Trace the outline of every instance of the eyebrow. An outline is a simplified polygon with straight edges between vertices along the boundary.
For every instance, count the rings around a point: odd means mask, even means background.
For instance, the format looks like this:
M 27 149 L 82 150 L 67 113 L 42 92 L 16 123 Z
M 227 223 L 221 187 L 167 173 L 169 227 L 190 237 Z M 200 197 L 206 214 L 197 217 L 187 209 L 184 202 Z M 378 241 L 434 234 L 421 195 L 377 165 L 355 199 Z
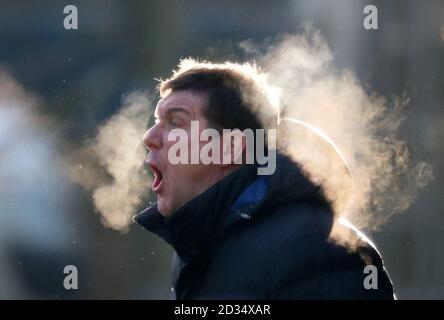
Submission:
M 172 107 L 165 111 L 165 116 L 171 116 L 172 113 L 179 112 L 183 113 L 188 116 L 191 116 L 190 112 L 180 107 Z M 159 117 L 157 110 L 156 110 L 154 114 L 154 117 L 157 118 Z

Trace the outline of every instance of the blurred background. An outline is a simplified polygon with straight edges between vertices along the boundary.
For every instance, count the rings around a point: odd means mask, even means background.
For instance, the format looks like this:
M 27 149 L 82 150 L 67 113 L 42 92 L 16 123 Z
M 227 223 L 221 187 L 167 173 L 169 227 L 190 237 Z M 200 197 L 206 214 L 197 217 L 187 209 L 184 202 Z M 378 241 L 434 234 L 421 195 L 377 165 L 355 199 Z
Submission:
M 66 178 L 55 159 L 63 139 L 78 143 L 94 134 L 96 127 L 120 108 L 123 95 L 135 90 L 155 91 L 156 79 L 168 77 L 180 58 L 191 56 L 218 60 L 239 59 L 242 55 L 239 43 L 246 40 L 259 41 L 284 33 L 298 33 L 303 22 L 309 22 L 325 37 L 332 53 L 335 67 L 351 69 L 364 86 L 385 96 L 407 94 L 410 98 L 408 114 L 402 129 L 403 135 L 422 159 L 433 166 L 434 179 L 418 196 L 415 202 L 404 212 L 395 216 L 378 232 L 371 234 L 383 256 L 399 299 L 444 299 L 444 293 L 444 178 L 444 1 L 366 1 L 344 0 L 335 2 L 324 0 L 246 1 L 118 1 L 36 1 L 0 1 L 0 68 L 5 74 L 0 81 L 0 190 L 0 298 L 87 299 L 168 299 L 171 291 L 170 271 L 172 250 L 160 239 L 136 226 L 124 234 L 104 227 L 93 206 L 90 194 Z M 363 28 L 363 8 L 368 4 L 377 5 L 379 30 L 370 31 Z M 79 30 L 63 29 L 63 7 L 74 4 L 79 12 Z M 77 265 L 79 273 L 79 290 L 65 290 L 63 268 L 69 264 Z M 37 123 L 29 113 L 36 104 L 40 119 Z M 25 106 L 16 106 L 18 97 L 24 97 Z M 46 125 L 41 125 L 44 118 L 53 119 Z M 22 89 L 11 86 L 12 78 Z

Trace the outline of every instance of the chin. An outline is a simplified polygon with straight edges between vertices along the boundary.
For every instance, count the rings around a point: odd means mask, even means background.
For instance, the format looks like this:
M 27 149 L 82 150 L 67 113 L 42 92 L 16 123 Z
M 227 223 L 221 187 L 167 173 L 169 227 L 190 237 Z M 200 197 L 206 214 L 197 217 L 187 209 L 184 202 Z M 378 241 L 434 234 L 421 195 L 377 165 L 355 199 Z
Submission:
M 164 199 L 157 201 L 157 208 L 160 214 L 161 214 L 165 217 L 169 217 L 171 214 L 171 207 L 166 204 Z
M 160 213 L 164 216 L 166 216 L 167 212 L 167 210 L 166 209 L 163 201 L 158 199 L 157 202 L 157 209 L 159 213 Z

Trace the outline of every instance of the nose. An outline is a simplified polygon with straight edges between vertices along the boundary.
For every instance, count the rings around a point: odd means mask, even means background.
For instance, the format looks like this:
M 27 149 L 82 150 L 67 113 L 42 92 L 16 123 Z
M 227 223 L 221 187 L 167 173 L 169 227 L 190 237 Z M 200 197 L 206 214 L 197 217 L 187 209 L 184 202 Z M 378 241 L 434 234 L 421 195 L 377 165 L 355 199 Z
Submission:
M 148 150 L 151 151 L 156 149 L 160 149 L 162 146 L 162 136 L 158 124 L 154 124 L 151 128 L 146 131 L 142 139 L 143 143 Z

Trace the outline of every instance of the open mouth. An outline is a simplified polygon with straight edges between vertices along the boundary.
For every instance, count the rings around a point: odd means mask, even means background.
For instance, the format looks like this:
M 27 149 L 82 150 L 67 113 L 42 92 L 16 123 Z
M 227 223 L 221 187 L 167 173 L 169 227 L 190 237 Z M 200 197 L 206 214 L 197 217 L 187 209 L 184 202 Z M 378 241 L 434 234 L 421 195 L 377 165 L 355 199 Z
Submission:
M 152 189 L 154 192 L 158 192 L 160 189 L 161 185 L 163 181 L 163 175 L 161 171 L 155 166 L 154 165 L 150 165 L 150 167 L 154 175 L 154 179 L 152 183 Z

